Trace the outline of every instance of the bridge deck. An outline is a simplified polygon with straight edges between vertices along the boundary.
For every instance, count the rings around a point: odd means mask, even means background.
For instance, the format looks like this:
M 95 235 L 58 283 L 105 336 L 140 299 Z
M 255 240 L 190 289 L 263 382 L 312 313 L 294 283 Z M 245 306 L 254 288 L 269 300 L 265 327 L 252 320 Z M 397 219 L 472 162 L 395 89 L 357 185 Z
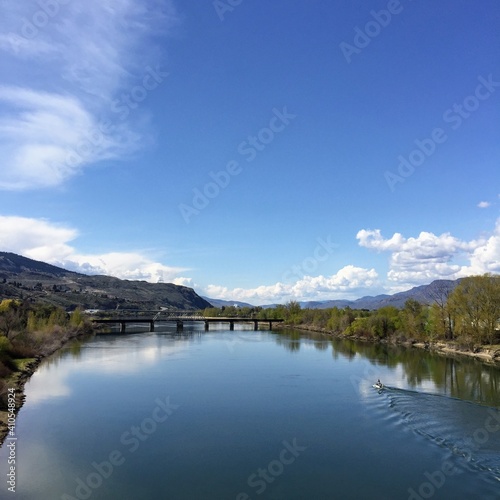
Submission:
M 229 323 L 230 330 L 234 330 L 234 323 L 254 323 L 254 330 L 258 330 L 258 323 L 268 323 L 271 330 L 274 323 L 279 323 L 285 321 L 282 319 L 268 319 L 248 318 L 226 317 L 205 317 L 197 315 L 168 315 L 162 318 L 156 315 L 152 318 L 139 317 L 113 318 L 92 318 L 91 322 L 98 324 L 119 324 L 121 327 L 121 332 L 126 332 L 126 324 L 140 324 L 142 323 L 149 324 L 151 331 L 154 331 L 155 323 L 176 322 L 178 330 L 183 330 L 183 323 L 187 321 L 196 322 L 204 322 L 205 326 L 205 330 L 209 330 L 209 324 L 214 323 Z

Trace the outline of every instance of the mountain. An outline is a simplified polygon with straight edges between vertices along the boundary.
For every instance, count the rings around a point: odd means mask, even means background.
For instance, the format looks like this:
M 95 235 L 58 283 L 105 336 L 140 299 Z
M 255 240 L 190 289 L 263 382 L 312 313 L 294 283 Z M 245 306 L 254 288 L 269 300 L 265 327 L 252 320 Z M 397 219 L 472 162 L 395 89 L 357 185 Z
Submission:
M 8 252 L 0 252 L 0 298 L 17 298 L 44 302 L 60 306 L 68 310 L 79 306 L 85 309 L 133 309 L 154 310 L 164 307 L 182 310 L 202 309 L 212 306 L 209 302 L 199 296 L 191 288 L 165 283 L 151 283 L 143 281 L 130 281 L 108 276 L 91 276 L 65 270 L 65 269 Z
M 219 299 L 214 299 L 203 296 L 201 297 L 206 300 L 212 304 L 212 306 L 217 308 L 233 306 L 240 307 L 248 307 L 253 308 L 256 307 L 248 303 L 237 301 L 231 301 Z
M 306 308 L 319 309 L 323 309 L 336 307 L 341 308 L 349 307 L 353 309 L 364 309 L 375 310 L 387 306 L 393 306 L 399 308 L 403 307 L 405 303 L 408 299 L 412 299 L 424 304 L 431 304 L 435 301 L 447 296 L 459 284 L 460 279 L 456 280 L 436 280 L 429 284 L 415 287 L 407 291 L 401 292 L 391 295 L 384 294 L 375 296 L 366 296 L 353 301 L 347 300 L 337 300 L 314 302 L 302 302 L 301 307 Z

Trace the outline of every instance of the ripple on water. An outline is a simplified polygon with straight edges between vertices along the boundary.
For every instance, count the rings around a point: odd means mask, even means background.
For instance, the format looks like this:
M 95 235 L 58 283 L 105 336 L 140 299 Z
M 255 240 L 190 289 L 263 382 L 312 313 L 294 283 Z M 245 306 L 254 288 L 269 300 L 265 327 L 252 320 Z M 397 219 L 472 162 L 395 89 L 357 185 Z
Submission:
M 381 418 L 397 429 L 409 430 L 419 437 L 430 441 L 447 452 L 447 459 L 451 460 L 460 469 L 482 473 L 484 480 L 497 484 L 500 480 L 500 410 L 449 397 L 389 387 L 379 392 L 373 391 L 379 398 L 374 404 Z

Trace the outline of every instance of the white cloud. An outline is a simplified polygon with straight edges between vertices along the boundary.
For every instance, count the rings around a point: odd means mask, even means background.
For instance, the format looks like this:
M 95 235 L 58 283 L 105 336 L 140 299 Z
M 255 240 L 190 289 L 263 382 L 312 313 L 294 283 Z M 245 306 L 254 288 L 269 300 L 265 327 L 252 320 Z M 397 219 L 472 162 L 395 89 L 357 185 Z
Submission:
M 329 276 L 305 276 L 294 283 L 277 283 L 248 289 L 238 288 L 231 289 L 215 285 L 210 285 L 201 290 L 204 295 L 213 298 L 242 301 L 257 304 L 282 303 L 292 300 L 304 301 L 309 300 L 321 300 L 357 298 L 360 294 L 364 294 L 375 289 L 379 285 L 377 272 L 373 269 L 366 269 L 348 265 L 341 269 L 336 274 Z
M 485 201 L 480 201 L 477 206 L 480 208 L 487 208 L 491 206 L 491 202 Z
M 24 189 L 32 187 L 45 187 L 57 185 L 79 172 L 83 165 L 108 158 L 118 157 L 123 147 L 108 136 L 99 133 L 98 125 L 92 115 L 83 107 L 81 102 L 72 97 L 33 91 L 17 87 L 0 87 L 0 103 L 6 105 L 9 110 L 0 120 L 0 150 L 3 160 L 0 166 L 0 189 Z
M 73 249 L 67 243 L 76 238 L 78 234 L 76 230 L 49 222 L 43 219 L 38 219 L 10 216 L 0 216 L 0 248 L 5 251 L 10 251 L 31 257 L 36 258 L 35 255 L 43 259 L 57 255 L 59 259 L 64 259 L 73 253 Z
M 495 229 L 492 235 L 475 248 L 470 256 L 470 265 L 462 268 L 460 273 L 463 275 L 474 275 L 488 273 L 500 273 L 500 220 L 498 218 Z
M 389 240 L 383 237 L 380 230 L 362 230 L 358 232 L 357 237 L 360 246 L 382 252 L 390 252 L 388 280 L 394 284 L 392 291 L 406 289 L 417 284 L 427 283 L 436 279 L 454 279 L 473 274 L 482 274 L 488 272 L 500 272 L 500 221 L 489 238 L 467 241 L 460 240 L 449 233 L 445 233 L 438 236 L 429 232 L 421 232 L 418 237 L 406 238 L 396 232 Z
M 192 279 L 180 275 L 187 269 L 178 267 L 168 266 L 155 261 L 138 252 L 113 252 L 102 254 L 81 254 L 70 244 L 78 235 L 78 231 L 74 229 L 55 224 L 48 220 L 10 216 L 0 216 L 0 249 L 20 254 L 33 259 L 42 261 L 71 270 L 88 274 L 104 274 L 114 276 L 122 279 L 141 280 L 156 282 L 161 279 L 165 282 L 170 282 L 183 285 L 190 285 Z
M 134 128 L 125 120 L 128 115 L 113 108 L 113 102 L 119 92 L 127 89 L 142 81 L 149 65 L 155 67 L 159 62 L 159 52 L 150 44 L 144 49 L 146 42 L 154 35 L 169 33 L 178 20 L 170 0 L 143 3 L 139 0 L 88 0 L 84 2 L 51 2 L 51 9 L 42 9 L 41 4 L 30 2 L 18 2 L 8 6 L 0 19 L 0 49 L 3 53 L 3 75 L 4 85 L 0 87 L 0 154 L 2 158 L 0 189 L 17 190 L 54 186 L 79 173 L 86 166 L 105 159 L 120 158 L 140 147 L 141 132 L 136 128 L 141 120 L 134 120 Z

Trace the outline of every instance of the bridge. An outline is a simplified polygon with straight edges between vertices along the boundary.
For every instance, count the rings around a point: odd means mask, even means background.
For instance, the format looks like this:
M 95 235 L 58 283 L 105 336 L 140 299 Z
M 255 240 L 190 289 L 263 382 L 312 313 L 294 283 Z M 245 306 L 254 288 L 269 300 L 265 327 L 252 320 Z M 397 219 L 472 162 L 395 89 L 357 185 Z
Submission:
M 203 322 L 205 331 L 209 331 L 210 324 L 217 323 L 228 323 L 230 331 L 233 331 L 235 323 L 253 323 L 254 330 L 258 330 L 259 323 L 267 323 L 271 331 L 273 324 L 283 322 L 283 319 L 265 319 L 237 317 L 206 317 L 195 311 L 176 311 L 162 310 L 160 311 L 128 311 L 127 317 L 122 310 L 123 316 L 119 317 L 95 318 L 90 319 L 95 324 L 110 324 L 120 325 L 120 332 L 125 334 L 127 325 L 147 324 L 152 332 L 155 330 L 155 324 L 162 323 L 175 322 L 177 327 L 177 331 L 182 331 L 184 326 L 184 322 Z

